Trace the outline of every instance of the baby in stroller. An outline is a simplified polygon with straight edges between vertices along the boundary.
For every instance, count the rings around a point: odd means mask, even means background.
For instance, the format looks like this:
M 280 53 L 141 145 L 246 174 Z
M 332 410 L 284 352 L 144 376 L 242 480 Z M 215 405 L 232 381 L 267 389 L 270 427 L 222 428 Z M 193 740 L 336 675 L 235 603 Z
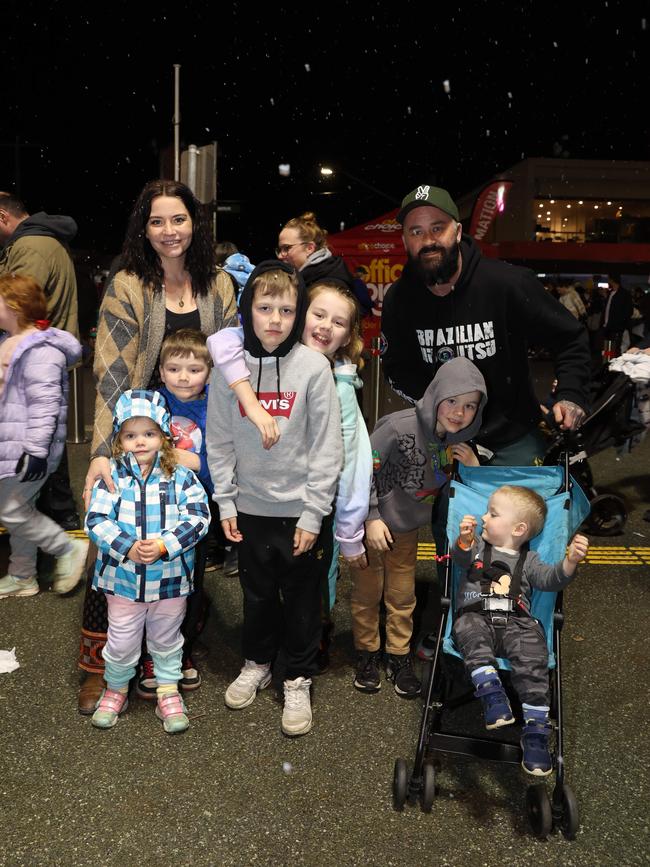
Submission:
M 562 561 L 552 565 L 544 563 L 534 551 L 529 550 L 528 541 L 542 531 L 547 512 L 545 500 L 532 489 L 514 485 L 503 485 L 493 492 L 482 520 L 481 539 L 475 537 L 477 522 L 473 515 L 464 515 L 460 523 L 459 534 L 451 553 L 452 560 L 463 572 L 457 597 L 456 617 L 453 627 L 453 637 L 475 689 L 475 696 L 481 700 L 487 730 L 509 725 L 515 721 L 508 698 L 497 670 L 497 657 L 506 658 L 510 664 L 512 685 L 522 705 L 524 724 L 521 740 L 523 769 L 534 776 L 547 776 L 553 771 L 549 743 L 551 728 L 549 720 L 550 701 L 548 673 L 548 650 L 543 628 L 530 614 L 530 593 L 532 588 L 559 591 L 573 579 L 578 564 L 588 552 L 588 538 L 578 534 L 573 538 Z

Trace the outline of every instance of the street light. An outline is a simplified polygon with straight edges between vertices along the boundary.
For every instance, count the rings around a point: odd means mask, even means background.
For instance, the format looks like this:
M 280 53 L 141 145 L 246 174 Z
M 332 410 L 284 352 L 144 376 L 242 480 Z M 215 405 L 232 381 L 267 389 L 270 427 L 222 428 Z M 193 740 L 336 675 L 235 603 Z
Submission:
M 340 168 L 334 169 L 325 165 L 320 165 L 320 173 L 322 177 L 332 178 L 337 172 L 347 177 L 365 187 L 377 195 L 387 199 L 394 205 L 399 205 L 400 201 L 393 196 L 385 192 L 380 190 L 363 180 Z

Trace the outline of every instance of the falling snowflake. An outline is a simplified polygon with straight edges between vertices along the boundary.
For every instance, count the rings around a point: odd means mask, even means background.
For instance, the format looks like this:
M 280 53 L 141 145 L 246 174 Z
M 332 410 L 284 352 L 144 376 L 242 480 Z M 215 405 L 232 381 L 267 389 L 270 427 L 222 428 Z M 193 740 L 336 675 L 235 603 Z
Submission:
M 311 71 L 310 64 L 306 63 L 304 66 L 306 72 L 310 72 Z
M 270 103 L 273 107 L 275 104 L 274 99 L 272 96 L 270 99 Z
M 450 80 L 447 79 L 442 82 L 444 92 L 448 94 L 450 93 Z

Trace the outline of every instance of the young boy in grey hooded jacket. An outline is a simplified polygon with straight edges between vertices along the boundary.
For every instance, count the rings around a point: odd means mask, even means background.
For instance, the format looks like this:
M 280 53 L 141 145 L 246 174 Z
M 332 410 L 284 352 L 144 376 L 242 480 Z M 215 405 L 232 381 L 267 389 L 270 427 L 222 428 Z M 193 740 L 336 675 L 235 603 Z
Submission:
M 343 460 L 340 411 L 329 359 L 300 343 L 308 302 L 304 282 L 291 266 L 277 260 L 266 260 L 257 265 L 246 284 L 240 302 L 246 362 L 258 400 L 277 421 L 281 436 L 270 453 L 263 445 L 258 432 L 218 368 L 212 373 L 208 402 L 207 423 L 208 463 L 226 539 L 239 544 L 239 573 L 244 605 L 242 645 L 245 659 L 239 675 L 227 688 L 223 701 L 235 711 L 248 707 L 272 679 L 272 665 L 283 673 L 284 706 L 281 727 L 286 736 L 300 736 L 312 730 L 310 690 L 321 634 L 321 576 L 325 542 L 332 539 L 331 512 Z M 216 336 L 211 335 L 207 342 L 212 354 Z
M 487 397 L 484 379 L 477 367 L 467 358 L 459 357 L 444 363 L 415 407 L 392 413 L 378 420 L 372 435 L 374 482 L 366 528 L 366 536 L 370 565 L 366 570 L 355 570 L 351 602 L 352 623 L 355 648 L 358 653 L 354 686 L 362 692 L 376 692 L 380 689 L 379 658 L 380 645 L 379 626 L 380 604 L 383 596 L 386 610 L 387 675 L 400 697 L 414 698 L 422 686 L 412 670 L 410 649 L 413 627 L 418 530 L 430 523 L 432 505 L 449 480 L 454 458 L 466 465 L 479 466 L 477 453 L 468 443 L 478 431 Z

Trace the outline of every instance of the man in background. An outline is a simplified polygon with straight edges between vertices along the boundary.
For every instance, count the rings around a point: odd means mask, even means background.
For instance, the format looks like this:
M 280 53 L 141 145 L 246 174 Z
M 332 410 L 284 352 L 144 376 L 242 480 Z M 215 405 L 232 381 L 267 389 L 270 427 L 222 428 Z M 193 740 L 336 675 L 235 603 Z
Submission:
M 602 322 L 603 340 L 612 342 L 611 350 L 615 356 L 620 355 L 623 335 L 629 324 L 633 313 L 634 305 L 631 293 L 621 285 L 621 276 L 617 273 L 610 273 L 608 277 L 609 291 L 605 304 Z
M 77 284 L 74 266 L 67 246 L 77 233 L 77 224 L 71 217 L 40 212 L 30 215 L 21 199 L 13 193 L 0 191 L 0 274 L 12 273 L 32 276 L 43 289 L 47 300 L 48 318 L 52 326 L 69 332 L 79 339 Z M 61 464 L 49 477 L 38 498 L 37 508 L 57 522 L 64 530 L 80 529 L 80 522 L 70 485 L 67 452 L 64 448 Z

